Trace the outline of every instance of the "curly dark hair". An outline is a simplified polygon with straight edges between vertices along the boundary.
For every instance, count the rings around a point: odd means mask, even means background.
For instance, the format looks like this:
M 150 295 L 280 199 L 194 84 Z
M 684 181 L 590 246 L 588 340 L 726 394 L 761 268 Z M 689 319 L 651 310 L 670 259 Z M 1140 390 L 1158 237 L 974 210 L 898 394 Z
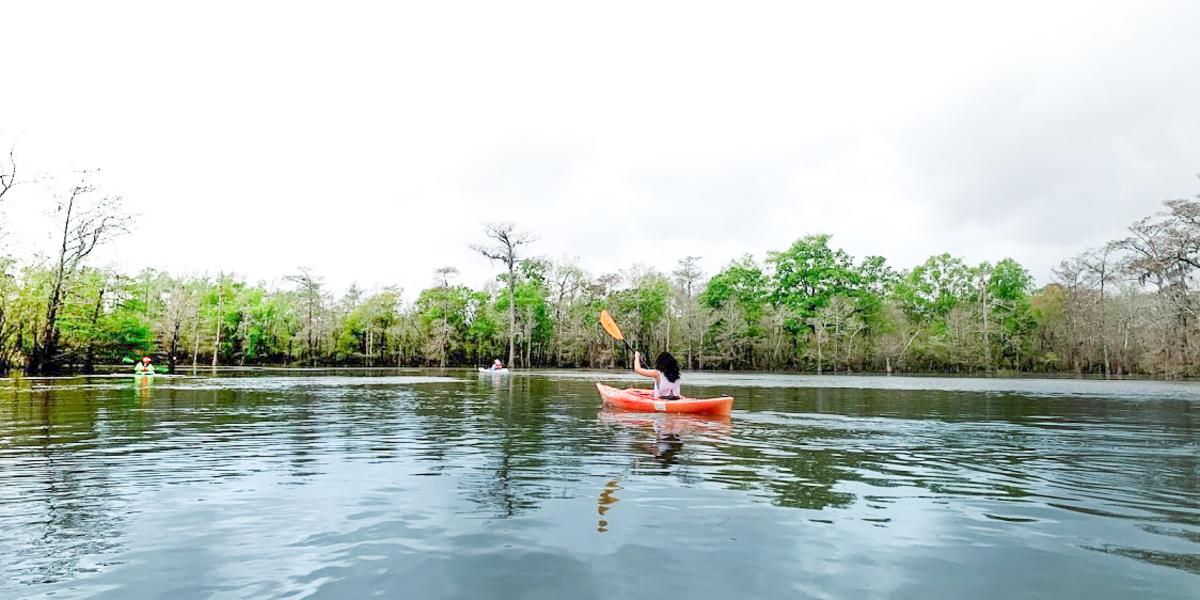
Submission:
M 668 352 L 663 352 L 657 358 L 655 368 L 667 378 L 669 382 L 674 382 L 680 379 L 680 369 L 677 360 Z

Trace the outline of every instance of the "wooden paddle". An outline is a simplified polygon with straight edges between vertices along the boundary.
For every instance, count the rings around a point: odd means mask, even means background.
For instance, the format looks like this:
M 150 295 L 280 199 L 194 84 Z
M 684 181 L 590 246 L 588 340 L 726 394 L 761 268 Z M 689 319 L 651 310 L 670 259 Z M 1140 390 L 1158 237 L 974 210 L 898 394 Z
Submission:
M 629 352 L 633 353 L 634 351 L 627 340 L 626 341 L 619 327 L 611 316 L 607 310 L 602 310 L 599 318 L 602 326 L 608 334 L 616 340 L 622 341 Z M 643 368 L 649 368 L 643 358 L 642 363 Z

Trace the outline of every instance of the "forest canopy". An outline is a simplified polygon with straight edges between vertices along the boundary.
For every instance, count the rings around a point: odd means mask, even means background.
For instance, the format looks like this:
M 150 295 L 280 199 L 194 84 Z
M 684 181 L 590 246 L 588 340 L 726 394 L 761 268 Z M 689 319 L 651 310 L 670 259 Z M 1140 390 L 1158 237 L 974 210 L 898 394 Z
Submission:
M 399 288 L 330 290 L 317 273 L 297 268 L 276 288 L 231 275 L 183 276 L 152 270 L 125 274 L 89 264 L 91 250 L 118 237 L 127 221 L 118 198 L 101 194 L 83 174 L 55 195 L 56 253 L 45 258 L 0 258 L 0 369 L 40 373 L 124 363 L 151 354 L 168 368 L 231 365 L 381 366 L 445 366 L 486 364 L 498 356 L 516 367 L 608 367 L 628 365 L 629 357 L 596 323 L 600 309 L 610 310 L 634 346 L 652 352 L 669 350 L 691 369 L 800 370 L 818 372 L 1063 372 L 1116 376 L 1132 374 L 1174 378 L 1199 374 L 1195 282 L 1200 263 L 1200 200 L 1167 200 L 1162 211 L 1131 224 L 1126 236 L 1062 262 L 1049 284 L 1038 287 L 1025 267 L 1008 257 L 973 265 L 950 253 L 932 256 L 920 264 L 896 267 L 880 256 L 853 257 L 826 235 L 806 235 L 764 257 L 742 256 L 710 275 L 699 269 L 699 257 L 683 255 L 668 273 L 643 265 L 612 273 L 588 273 L 575 262 L 538 258 L 536 232 L 521 232 L 512 223 L 488 224 L 473 249 L 496 266 L 497 279 L 477 289 L 457 282 L 458 269 L 449 265 L 430 272 L 431 286 L 408 294 Z M 0 202 L 17 181 L 12 157 L 0 170 Z

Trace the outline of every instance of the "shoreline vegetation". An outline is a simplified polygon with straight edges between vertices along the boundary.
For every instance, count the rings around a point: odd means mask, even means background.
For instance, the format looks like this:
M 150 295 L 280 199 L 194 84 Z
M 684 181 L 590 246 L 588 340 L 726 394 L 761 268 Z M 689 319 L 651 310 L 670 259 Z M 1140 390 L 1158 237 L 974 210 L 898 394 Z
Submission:
M 1184 377 L 1168 379 L 1141 374 L 1105 375 L 1098 373 L 1077 374 L 1070 371 L 1036 372 L 1032 371 L 944 372 L 895 371 L 891 373 L 879 371 L 826 371 L 820 374 L 813 371 L 791 370 L 765 370 L 693 369 L 687 372 L 693 375 L 733 375 L 759 376 L 768 375 L 840 378 L 881 378 L 990 380 L 1107 381 L 1181 383 L 1200 382 L 1200 377 Z M 180 364 L 172 375 L 179 377 L 209 377 L 225 375 L 268 373 L 290 374 L 355 373 L 417 373 L 434 376 L 443 371 L 449 374 L 460 373 L 469 376 L 487 376 L 474 365 L 441 366 L 301 366 L 260 364 L 208 366 L 199 364 L 194 370 L 190 365 Z M 96 364 L 91 372 L 65 368 L 53 374 L 29 375 L 18 369 L 0 375 L 0 380 L 19 381 L 23 380 L 84 378 L 89 377 L 134 377 L 127 363 Z M 534 367 L 517 371 L 538 374 L 560 371 L 590 371 L 617 375 L 631 373 L 626 367 Z M 161 365 L 156 373 L 161 376 L 170 374 Z
M 669 273 L 641 265 L 613 273 L 589 274 L 572 261 L 551 261 L 536 255 L 537 237 L 509 223 L 487 224 L 474 251 L 497 267 L 497 279 L 477 289 L 458 283 L 454 265 L 433 270 L 431 287 L 410 294 L 397 287 L 332 293 L 316 273 L 300 268 L 276 288 L 231 275 L 179 276 L 151 269 L 130 275 L 94 266 L 87 261 L 95 247 L 118 240 L 129 220 L 118 198 L 100 193 L 84 172 L 70 185 L 54 190 L 55 250 L 50 256 L 0 258 L 0 372 L 19 370 L 28 375 L 95 371 L 100 364 L 127 363 L 149 354 L 168 371 L 232 366 L 361 367 L 474 366 L 500 358 L 514 368 L 624 367 L 631 357 L 600 328 L 596 315 L 605 308 L 621 323 L 631 344 L 652 354 L 669 349 L 686 369 L 860 374 L 899 373 L 930 375 L 1056 375 L 1182 379 L 1200 375 L 1199 299 L 1194 289 L 1200 268 L 1200 200 L 1167 200 L 1162 211 L 1131 224 L 1127 236 L 1062 262 L 1049 283 L 1039 287 L 1025 268 L 1010 258 L 972 265 L 946 252 L 914 266 L 896 267 L 880 256 L 854 257 L 831 244 L 829 235 L 808 235 L 762 258 L 745 255 L 712 274 L 701 272 L 697 256 L 681 256 Z M 19 183 L 14 156 L 0 164 L 0 202 Z

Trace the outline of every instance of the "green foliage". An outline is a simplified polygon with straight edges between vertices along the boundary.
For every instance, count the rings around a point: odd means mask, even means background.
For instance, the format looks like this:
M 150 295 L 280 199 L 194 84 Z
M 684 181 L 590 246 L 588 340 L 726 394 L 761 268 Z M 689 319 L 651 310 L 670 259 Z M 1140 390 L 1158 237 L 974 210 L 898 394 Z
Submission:
M 539 282 L 526 280 L 519 284 L 515 291 L 514 300 L 519 317 L 517 321 L 524 326 L 525 334 L 533 343 L 542 344 L 548 341 L 552 328 L 550 317 L 550 308 L 546 297 L 545 290 Z
M 745 256 L 728 265 L 709 280 L 700 295 L 701 304 L 711 310 L 712 317 L 707 331 L 707 338 L 718 346 L 710 349 L 711 353 L 741 358 L 752 352 L 752 346 L 764 336 L 763 317 L 767 309 L 771 282 L 751 256 Z
M 848 295 L 857 290 L 862 283 L 861 275 L 854 266 L 852 258 L 842 250 L 829 248 L 830 235 L 810 235 L 796 241 L 788 250 L 768 253 L 768 264 L 773 270 L 771 297 L 772 302 L 785 308 L 789 316 L 788 325 L 793 331 L 800 331 L 812 317 L 836 295 Z
M 447 364 L 455 346 L 461 343 L 467 328 L 467 308 L 470 298 L 470 290 L 463 286 L 439 286 L 422 291 L 415 304 L 416 316 L 426 336 L 427 342 L 425 349 L 426 356 L 442 364 Z
M 596 313 L 607 307 L 621 323 L 632 344 L 649 352 L 669 348 L 699 366 L 862 369 L 882 355 L 896 362 L 982 366 L 981 361 L 966 358 L 979 343 L 966 340 L 979 316 L 965 308 L 983 302 L 990 308 L 989 342 L 998 361 L 1034 360 L 1035 331 L 1044 316 L 1029 300 L 1032 279 L 1011 259 L 969 270 L 960 260 L 938 255 L 904 275 L 895 273 L 880 256 L 856 262 L 845 251 L 830 247 L 828 235 L 803 237 L 784 252 L 771 253 L 765 267 L 748 255 L 734 261 L 705 281 L 692 257 L 671 277 L 650 269 L 593 279 L 577 267 L 532 258 L 518 263 L 514 293 L 515 341 L 521 364 L 624 365 L 623 351 L 596 327 Z M 149 270 L 130 277 L 84 268 L 73 279 L 58 319 L 62 349 L 58 361 L 74 365 L 117 363 L 149 353 L 184 364 L 221 364 L 328 364 L 332 365 L 483 364 L 507 354 L 508 296 L 504 288 L 473 289 L 448 282 L 455 270 L 439 270 L 438 284 L 420 291 L 410 306 L 393 287 L 370 294 L 354 286 L 335 300 L 325 293 L 319 279 L 305 272 L 292 278 L 294 289 L 273 289 L 228 276 L 177 279 Z M 44 300 L 49 279 L 45 269 L 29 267 L 20 270 L 10 261 L 0 264 L 0 360 L 17 365 L 30 350 L 28 335 L 45 313 Z
M 968 301 L 972 294 L 971 271 L 962 260 L 947 254 L 932 256 L 924 263 L 901 275 L 894 285 L 894 293 L 901 306 L 913 316 L 919 319 L 943 319 L 956 307 Z
M 473 363 L 489 363 L 488 357 L 497 358 L 505 353 L 501 323 L 505 322 L 504 314 L 494 306 L 488 293 L 481 291 L 471 291 L 466 307 L 466 316 L 469 326 L 467 330 L 464 349 L 467 355 L 471 357 Z M 503 311 L 507 311 L 507 298 L 505 295 Z
M 750 319 L 761 317 L 770 292 L 768 279 L 752 257 L 746 256 L 731 263 L 710 279 L 700 295 L 701 303 L 711 309 L 720 309 L 731 303 Z
M 1110 349 L 1109 361 L 1121 368 L 1162 355 L 1138 355 L 1126 350 L 1148 312 L 1180 314 L 1178 305 L 1153 304 L 1141 290 L 1109 285 L 1103 298 L 1087 281 L 1084 262 L 1067 282 L 1035 290 L 1030 272 L 1010 258 L 972 266 L 949 254 L 939 254 L 906 271 L 897 272 L 879 255 L 856 260 L 824 235 L 810 235 L 760 262 L 746 255 L 704 279 L 696 257 L 685 257 L 671 276 L 638 267 L 619 275 L 590 276 L 574 264 L 527 258 L 516 264 L 513 292 L 514 344 L 518 365 L 620 366 L 629 362 L 624 350 L 596 325 L 598 311 L 610 309 L 633 345 L 650 353 L 669 349 L 693 368 L 806 369 L 826 371 L 971 371 L 1088 369 Z M 280 364 L 392 366 L 485 364 L 508 354 L 509 289 L 491 282 L 480 290 L 453 283 L 455 268 L 439 268 L 435 286 L 418 291 L 409 305 L 400 289 L 388 288 L 371 292 L 352 287 L 336 298 L 325 290 L 319 278 L 303 270 L 283 290 L 229 276 L 176 278 L 149 270 L 130 276 L 82 267 L 65 282 L 63 300 L 56 316 L 57 364 L 78 367 L 126 362 L 148 353 L 181 365 Z M 47 267 L 0 259 L 0 369 L 22 365 L 34 350 L 34 334 L 43 330 L 53 275 Z M 1172 329 L 1149 330 L 1137 341 L 1171 338 Z M 1120 336 L 1094 331 L 1106 326 Z

